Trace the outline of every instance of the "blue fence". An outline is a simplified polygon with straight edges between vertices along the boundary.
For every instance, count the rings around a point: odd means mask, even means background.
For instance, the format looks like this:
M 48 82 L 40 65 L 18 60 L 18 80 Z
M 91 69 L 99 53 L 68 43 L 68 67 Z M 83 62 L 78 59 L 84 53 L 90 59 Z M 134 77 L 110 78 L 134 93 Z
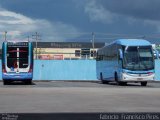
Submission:
M 156 60 L 155 63 L 155 71 L 156 75 L 155 78 L 156 80 L 160 80 L 160 60 Z
M 36 80 L 96 80 L 96 69 L 95 64 L 96 66 L 96 61 L 92 60 L 62 60 L 64 61 L 58 60 L 35 60 L 34 63 L 34 75 L 33 79 Z
M 35 60 L 34 63 L 34 73 L 33 80 L 97 80 L 96 75 L 96 61 L 94 60 Z M 160 60 L 156 60 L 156 80 L 160 80 Z M 2 78 L 2 72 L 0 68 L 0 81 Z M 0 67 L 1 69 L 1 65 L 0 63 Z

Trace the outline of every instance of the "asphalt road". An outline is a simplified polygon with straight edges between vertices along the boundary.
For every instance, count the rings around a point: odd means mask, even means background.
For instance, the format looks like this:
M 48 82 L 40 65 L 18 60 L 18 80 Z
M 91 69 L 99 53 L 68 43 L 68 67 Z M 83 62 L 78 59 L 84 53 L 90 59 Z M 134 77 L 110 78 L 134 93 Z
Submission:
M 160 83 L 149 83 L 147 87 L 142 87 L 138 84 L 130 84 L 127 86 L 119 86 L 114 83 L 110 84 L 102 84 L 98 82 L 75 82 L 55 81 L 50 82 L 35 82 L 31 85 L 26 85 L 19 83 L 15 83 L 11 85 L 4 86 L 0 81 L 0 113 L 7 113 L 5 112 L 14 113 L 42 113 L 73 112 L 112 112 L 160 112 Z

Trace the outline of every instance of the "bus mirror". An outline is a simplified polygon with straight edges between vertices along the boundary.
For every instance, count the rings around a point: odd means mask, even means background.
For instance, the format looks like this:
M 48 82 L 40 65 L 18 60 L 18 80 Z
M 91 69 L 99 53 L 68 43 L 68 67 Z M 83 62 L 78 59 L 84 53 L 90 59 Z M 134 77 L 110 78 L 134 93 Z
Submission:
M 159 59 L 159 53 L 157 49 L 156 51 L 155 49 L 154 54 L 155 59 Z
M 123 59 L 123 53 L 121 49 L 119 49 L 119 59 Z

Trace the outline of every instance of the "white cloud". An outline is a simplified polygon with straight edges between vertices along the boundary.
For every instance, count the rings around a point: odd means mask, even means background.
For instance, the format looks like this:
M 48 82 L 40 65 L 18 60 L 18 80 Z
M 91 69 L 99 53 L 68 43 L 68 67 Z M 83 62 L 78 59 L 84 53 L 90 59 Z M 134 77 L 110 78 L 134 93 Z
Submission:
M 6 10 L 7 9 L 0 8 L 0 30 L 1 38 L 2 42 L 4 38 L 4 31 L 7 31 L 7 35 L 8 39 L 26 39 L 28 34 L 33 34 L 36 32 L 37 32 L 42 35 L 42 40 L 45 41 L 65 41 L 65 37 L 64 37 L 63 33 L 78 33 L 78 29 L 71 25 L 60 22 L 55 22 L 53 21 L 51 22 L 47 20 L 43 19 L 33 19 L 29 17 L 25 16 L 21 14 Z M 71 36 L 74 37 L 78 37 L 76 36 Z
M 9 11 L 3 9 L 3 10 L 0 11 L 0 15 L 1 19 L 0 18 L 0 23 L 13 24 L 21 24 L 25 25 L 29 24 L 33 24 L 33 23 L 32 19 L 29 18 L 23 15 Z
M 112 13 L 106 10 L 102 5 L 98 4 L 97 4 L 95 0 L 91 0 L 87 2 L 85 6 L 85 13 L 86 13 L 88 14 L 91 21 L 93 21 L 105 23 L 112 23 L 113 21 L 114 18 L 115 20 L 115 15 Z

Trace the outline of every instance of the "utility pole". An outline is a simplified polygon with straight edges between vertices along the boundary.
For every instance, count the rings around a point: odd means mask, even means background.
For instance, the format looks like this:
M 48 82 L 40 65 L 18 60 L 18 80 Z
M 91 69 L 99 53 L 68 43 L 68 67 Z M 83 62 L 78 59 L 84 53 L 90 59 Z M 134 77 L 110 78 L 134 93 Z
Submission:
M 31 35 L 36 38 L 34 38 L 36 41 L 36 60 L 38 58 L 37 53 L 37 43 L 39 39 L 38 37 L 40 36 L 36 31 L 35 35 Z
M 5 42 L 7 39 L 7 31 L 5 31 L 5 37 L 4 35 L 5 38 Z
M 28 40 L 29 43 L 29 36 L 27 36 Z
M 96 33 L 92 32 L 92 41 L 93 53 L 93 59 L 94 57 L 94 48 L 95 48 L 94 44 L 95 40 L 95 34 Z

